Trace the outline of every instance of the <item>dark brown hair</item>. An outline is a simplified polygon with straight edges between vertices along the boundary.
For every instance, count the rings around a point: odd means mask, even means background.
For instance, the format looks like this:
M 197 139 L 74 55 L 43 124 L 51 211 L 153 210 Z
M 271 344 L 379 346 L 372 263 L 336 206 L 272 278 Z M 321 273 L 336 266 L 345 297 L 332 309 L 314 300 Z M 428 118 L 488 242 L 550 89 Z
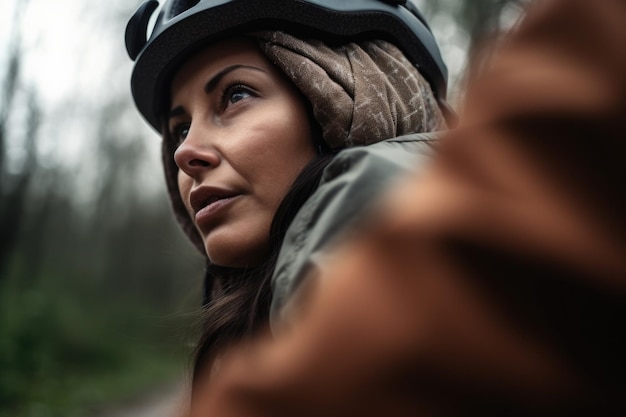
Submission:
M 201 336 L 196 348 L 193 370 L 193 379 L 194 385 L 200 373 L 210 367 L 218 354 L 233 343 L 251 337 L 267 325 L 269 317 L 269 309 L 272 295 L 271 288 L 271 279 L 285 234 L 298 211 L 317 188 L 324 169 L 333 158 L 334 152 L 319 155 L 306 165 L 292 184 L 277 210 L 272 222 L 269 239 L 269 253 L 263 264 L 254 268 L 238 269 L 209 265 L 206 272 L 205 289 L 205 303 L 203 307 Z

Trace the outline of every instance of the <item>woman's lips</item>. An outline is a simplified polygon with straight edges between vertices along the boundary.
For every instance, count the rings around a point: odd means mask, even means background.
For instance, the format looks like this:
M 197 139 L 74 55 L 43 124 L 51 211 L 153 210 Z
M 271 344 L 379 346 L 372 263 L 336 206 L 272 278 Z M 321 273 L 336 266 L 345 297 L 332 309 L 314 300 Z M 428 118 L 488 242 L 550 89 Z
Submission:
M 196 212 L 195 217 L 195 222 L 198 227 L 201 228 L 210 224 L 213 223 L 213 219 L 226 207 L 236 200 L 241 194 L 234 195 L 220 198 L 214 200 Z

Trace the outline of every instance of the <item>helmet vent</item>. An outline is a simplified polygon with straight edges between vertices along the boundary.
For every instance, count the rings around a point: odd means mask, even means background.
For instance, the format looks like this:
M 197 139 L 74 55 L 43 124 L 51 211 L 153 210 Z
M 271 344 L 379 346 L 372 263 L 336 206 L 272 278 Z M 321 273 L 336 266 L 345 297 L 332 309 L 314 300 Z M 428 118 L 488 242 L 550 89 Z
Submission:
M 198 4 L 201 0 L 175 0 L 169 10 L 168 19 L 171 19 L 188 10 Z

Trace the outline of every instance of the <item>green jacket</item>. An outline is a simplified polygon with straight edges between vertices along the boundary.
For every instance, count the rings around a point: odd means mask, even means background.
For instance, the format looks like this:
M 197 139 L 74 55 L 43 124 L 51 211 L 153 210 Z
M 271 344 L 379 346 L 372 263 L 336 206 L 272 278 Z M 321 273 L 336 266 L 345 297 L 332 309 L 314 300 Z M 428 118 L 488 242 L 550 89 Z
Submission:
M 281 312 L 301 282 L 307 270 L 320 256 L 329 243 L 338 238 L 357 222 L 365 217 L 368 211 L 388 187 L 391 181 L 411 170 L 420 169 L 431 154 L 435 136 L 431 133 L 420 133 L 394 138 L 366 146 L 352 147 L 341 151 L 325 169 L 319 187 L 299 211 L 288 229 L 280 252 L 272 279 L 273 296 L 270 315 L 272 325 L 276 324 L 280 317 Z

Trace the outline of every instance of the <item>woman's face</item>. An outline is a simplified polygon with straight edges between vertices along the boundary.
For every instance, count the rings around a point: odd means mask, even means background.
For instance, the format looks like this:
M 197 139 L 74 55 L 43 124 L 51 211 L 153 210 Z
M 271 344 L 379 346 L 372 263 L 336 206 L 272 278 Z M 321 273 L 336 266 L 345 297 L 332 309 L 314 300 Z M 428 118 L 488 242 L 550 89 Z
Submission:
M 179 169 L 178 182 L 180 193 L 186 208 L 203 240 L 208 258 L 217 265 L 236 267 L 254 266 L 260 264 L 268 253 L 270 225 L 277 208 L 296 176 L 315 154 L 306 107 L 295 87 L 267 59 L 252 40 L 233 39 L 214 44 L 203 50 L 184 64 L 173 80 L 171 88 L 171 105 L 168 121 L 170 139 L 180 143 L 173 157 Z

